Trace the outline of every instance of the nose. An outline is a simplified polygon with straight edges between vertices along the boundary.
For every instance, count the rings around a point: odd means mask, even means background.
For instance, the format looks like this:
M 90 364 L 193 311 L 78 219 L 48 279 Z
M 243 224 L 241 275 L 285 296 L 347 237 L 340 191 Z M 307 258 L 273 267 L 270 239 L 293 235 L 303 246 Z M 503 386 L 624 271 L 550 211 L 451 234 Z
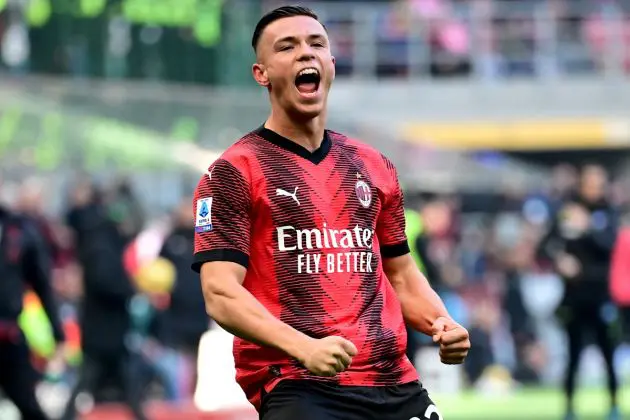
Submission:
M 315 54 L 313 48 L 307 43 L 301 43 L 298 56 L 298 61 L 310 61 L 314 59 L 315 59 Z

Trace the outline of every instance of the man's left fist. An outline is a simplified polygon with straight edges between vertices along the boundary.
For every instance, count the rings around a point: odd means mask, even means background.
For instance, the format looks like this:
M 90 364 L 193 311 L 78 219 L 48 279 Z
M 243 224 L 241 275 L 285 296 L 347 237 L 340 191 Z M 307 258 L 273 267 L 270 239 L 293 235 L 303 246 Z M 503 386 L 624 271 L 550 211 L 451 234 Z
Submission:
M 439 343 L 440 347 L 440 354 L 441 362 L 445 364 L 461 364 L 466 357 L 471 346 L 468 331 L 463 327 L 451 319 L 444 317 L 440 317 L 433 323 L 432 330 L 434 343 Z

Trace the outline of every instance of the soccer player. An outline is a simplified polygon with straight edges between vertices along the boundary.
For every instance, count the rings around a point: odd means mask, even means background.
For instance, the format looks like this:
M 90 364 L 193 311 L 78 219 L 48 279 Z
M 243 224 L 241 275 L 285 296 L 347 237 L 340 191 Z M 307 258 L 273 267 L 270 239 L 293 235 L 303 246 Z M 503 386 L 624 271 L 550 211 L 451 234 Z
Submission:
M 193 269 L 200 271 L 207 312 L 222 326 L 235 335 L 234 351 L 238 382 L 263 420 L 377 419 L 381 420 L 442 419 L 419 380 L 417 372 L 405 353 L 407 337 L 404 320 L 439 343 L 442 363 L 462 364 L 470 345 L 467 331 L 450 318 L 444 306 L 414 262 L 406 241 L 402 193 L 393 164 L 377 151 L 353 139 L 325 128 L 328 93 L 336 73 L 327 33 L 311 9 L 287 6 L 276 9 L 263 16 L 255 28 L 252 44 L 257 55 L 252 77 L 270 93 L 271 113 L 264 125 L 240 139 L 212 164 L 197 186 L 195 201 L 196 237 Z

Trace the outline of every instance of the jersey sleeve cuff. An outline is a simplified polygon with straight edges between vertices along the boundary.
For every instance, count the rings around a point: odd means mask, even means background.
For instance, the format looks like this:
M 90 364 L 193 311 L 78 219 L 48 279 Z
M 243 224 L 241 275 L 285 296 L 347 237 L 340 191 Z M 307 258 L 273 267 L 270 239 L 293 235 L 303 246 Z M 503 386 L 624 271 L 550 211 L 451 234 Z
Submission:
M 410 248 L 409 248 L 407 240 L 405 240 L 399 243 L 390 245 L 381 245 L 380 250 L 381 256 L 384 258 L 393 258 L 405 255 L 410 252 Z
M 203 251 L 195 253 L 192 265 L 191 266 L 192 270 L 198 273 L 201 271 L 201 267 L 204 263 L 209 262 L 220 261 L 231 262 L 239 264 L 248 269 L 249 257 L 245 252 L 233 249 L 216 249 L 209 251 Z

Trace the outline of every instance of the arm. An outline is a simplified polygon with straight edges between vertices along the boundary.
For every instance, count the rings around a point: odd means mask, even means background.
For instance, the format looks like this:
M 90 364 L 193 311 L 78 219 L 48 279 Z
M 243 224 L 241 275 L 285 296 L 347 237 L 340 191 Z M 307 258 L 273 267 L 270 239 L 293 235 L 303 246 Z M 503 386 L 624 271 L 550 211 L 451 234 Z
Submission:
M 221 326 L 229 332 L 248 341 L 261 345 L 276 348 L 288 354 L 304 364 L 307 355 L 303 349 L 309 348 L 313 339 L 298 331 L 274 317 L 257 299 L 242 286 L 247 270 L 241 265 L 230 262 L 217 261 L 204 264 L 201 268 L 201 281 L 208 314 Z
M 25 227 L 25 243 L 26 247 L 22 262 L 22 267 L 25 278 L 39 298 L 49 320 L 54 338 L 58 343 L 63 342 L 65 338 L 58 310 L 51 285 L 51 263 L 46 248 L 38 234 L 29 227 Z
M 383 266 L 385 273 L 393 287 L 401 304 L 404 318 L 415 329 L 429 335 L 433 334 L 432 326 L 439 316 L 448 318 L 448 314 L 444 305 L 437 293 L 432 289 L 427 280 L 418 267 L 409 252 L 405 230 L 404 198 L 399 183 L 397 173 L 393 165 L 386 159 L 386 166 L 388 170 L 388 182 L 383 185 L 381 195 L 382 207 L 377 222 L 376 230 L 383 262 Z
M 446 364 L 458 364 L 463 362 L 470 347 L 470 343 L 468 331 L 451 319 L 442 301 L 435 291 L 429 285 L 427 280 L 416 265 L 409 251 L 405 234 L 405 224 L 403 194 L 399 184 L 396 172 L 392 164 L 386 161 L 386 166 L 390 173 L 390 184 L 384 186 L 382 196 L 382 206 L 377 223 L 377 237 L 379 241 L 384 270 L 395 291 L 400 302 L 403 315 L 408 324 L 420 331 L 433 337 L 433 341 L 440 344 L 440 357 L 442 362 Z
M 193 269 L 201 274 L 202 288 L 208 314 L 220 325 L 231 333 L 250 342 L 279 349 L 303 362 L 305 355 L 299 350 L 307 347 L 310 338 L 277 319 L 243 286 L 249 261 L 251 218 L 251 203 L 250 180 L 232 163 L 219 158 L 210 170 L 211 176 L 203 175 L 197 187 L 194 200 L 195 230 L 195 252 Z
M 433 335 L 433 325 L 438 318 L 442 317 L 449 318 L 446 308 L 438 294 L 433 290 L 425 277 L 418 268 L 410 254 L 392 258 L 384 259 L 383 268 L 399 299 L 405 321 L 415 329 L 428 335 Z

